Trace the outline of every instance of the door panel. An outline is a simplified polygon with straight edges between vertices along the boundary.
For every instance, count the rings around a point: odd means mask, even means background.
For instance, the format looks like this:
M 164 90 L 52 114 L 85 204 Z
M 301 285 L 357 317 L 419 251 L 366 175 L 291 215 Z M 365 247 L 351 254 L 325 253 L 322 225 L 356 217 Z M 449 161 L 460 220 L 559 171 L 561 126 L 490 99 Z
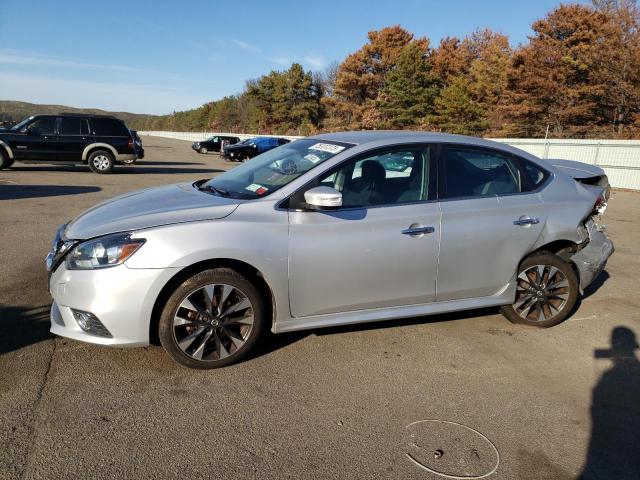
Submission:
M 93 136 L 89 134 L 89 127 L 86 119 L 71 117 L 63 117 L 59 119 L 58 128 L 58 147 L 57 160 L 64 161 L 80 161 L 82 158 L 82 154 L 86 146 L 93 142 Z
M 442 234 L 438 275 L 437 301 L 442 301 L 485 296 L 495 294 L 511 281 L 523 256 L 529 251 L 542 231 L 545 217 L 542 203 L 538 200 L 536 195 L 509 196 L 445 201 L 441 202 L 442 218 Z M 523 215 L 530 215 L 541 220 L 538 224 L 526 226 L 517 226 L 512 223 Z
M 55 117 L 41 117 L 33 121 L 29 126 L 30 131 L 15 143 L 14 153 L 18 159 L 35 160 L 55 160 L 57 152 L 57 147 L 56 121 Z
M 490 149 L 460 146 L 446 146 L 439 155 L 439 192 L 442 199 L 442 232 L 437 290 L 437 300 L 442 301 L 494 295 L 514 280 L 518 264 L 531 249 L 542 232 L 546 218 L 544 206 L 536 193 L 525 193 L 529 187 L 522 173 L 520 162 L 508 153 Z
M 353 209 L 331 212 L 289 211 L 290 239 L 289 248 L 290 300 L 292 316 L 297 317 L 383 307 L 432 302 L 435 298 L 435 287 L 438 258 L 440 211 L 437 202 L 370 208 Z M 433 227 L 433 233 L 410 235 L 401 232 L 411 226 Z

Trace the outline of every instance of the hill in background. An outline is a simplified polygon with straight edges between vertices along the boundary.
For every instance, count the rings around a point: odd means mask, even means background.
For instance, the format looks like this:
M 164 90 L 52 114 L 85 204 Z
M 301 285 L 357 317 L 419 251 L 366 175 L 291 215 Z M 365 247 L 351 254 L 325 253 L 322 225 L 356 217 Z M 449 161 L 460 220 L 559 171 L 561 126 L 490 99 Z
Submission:
M 112 112 L 99 109 L 83 108 L 76 108 L 67 106 L 57 105 L 36 104 L 19 101 L 12 101 L 0 100 L 0 121 L 5 121 L 18 122 L 31 115 L 42 114 L 77 113 L 96 114 L 111 115 L 124 121 L 128 127 L 135 129 L 147 122 L 157 117 L 156 115 L 138 114 L 125 112 Z

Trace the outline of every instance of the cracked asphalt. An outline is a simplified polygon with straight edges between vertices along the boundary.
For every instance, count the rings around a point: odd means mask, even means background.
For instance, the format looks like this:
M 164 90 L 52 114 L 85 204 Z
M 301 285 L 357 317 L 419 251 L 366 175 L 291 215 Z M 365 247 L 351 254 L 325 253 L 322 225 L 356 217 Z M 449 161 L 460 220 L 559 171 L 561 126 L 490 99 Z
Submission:
M 422 452 L 435 468 L 445 473 L 464 467 L 478 475 L 494 461 L 480 456 L 484 450 L 441 426 L 436 437 L 412 443 L 406 426 L 421 420 L 442 420 L 466 425 L 486 436 L 499 451 L 499 466 L 490 479 L 554 479 L 589 478 L 640 479 L 640 365 L 637 344 L 640 333 L 640 298 L 638 288 L 640 265 L 640 193 L 614 190 L 605 219 L 616 250 L 605 271 L 588 291 L 575 315 L 559 326 L 544 330 L 511 324 L 494 309 L 266 337 L 257 353 L 244 363 L 215 371 L 192 371 L 174 364 L 159 347 L 115 350 L 51 336 L 48 331 L 49 298 L 43 261 L 56 227 L 99 201 L 136 188 L 208 177 L 234 166 L 212 154 L 204 156 L 192 152 L 187 142 L 144 136 L 147 157 L 135 167 L 121 167 L 111 176 L 98 176 L 81 167 L 15 164 L 16 169 L 0 171 L 0 479 L 175 478 L 378 478 L 441 479 L 407 459 L 408 449 L 441 446 L 442 453 Z

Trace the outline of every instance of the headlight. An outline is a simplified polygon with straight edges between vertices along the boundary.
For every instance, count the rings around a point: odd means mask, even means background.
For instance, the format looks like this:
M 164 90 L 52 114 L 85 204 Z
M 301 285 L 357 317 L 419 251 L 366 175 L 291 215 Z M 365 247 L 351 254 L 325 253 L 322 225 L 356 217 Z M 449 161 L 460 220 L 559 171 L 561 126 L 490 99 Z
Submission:
M 199 148 L 200 147 L 200 143 L 199 142 L 195 142 L 194 145 L 195 148 Z
M 107 268 L 121 264 L 136 252 L 144 243 L 146 239 L 135 238 L 131 238 L 130 234 L 113 234 L 87 241 L 76 246 L 66 257 L 65 261 L 67 269 L 75 270 Z

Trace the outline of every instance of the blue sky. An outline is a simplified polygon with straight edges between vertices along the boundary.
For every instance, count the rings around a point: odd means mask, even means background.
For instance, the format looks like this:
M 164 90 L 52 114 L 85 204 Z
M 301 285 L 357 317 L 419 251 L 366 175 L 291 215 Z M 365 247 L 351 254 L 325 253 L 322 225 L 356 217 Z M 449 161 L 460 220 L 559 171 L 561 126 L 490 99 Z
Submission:
M 304 2 L 268 1 L 130 1 L 108 0 L 99 2 L 67 0 L 54 1 L 0 0 L 0 99 L 159 114 L 196 107 L 208 101 L 241 91 L 247 79 L 288 67 L 292 61 L 300 62 L 306 69 L 318 70 L 356 50 L 365 43 L 367 31 L 398 23 L 418 36 L 428 36 L 434 46 L 444 36 L 463 36 L 478 28 L 489 27 L 508 35 L 513 45 L 526 41 L 532 23 L 560 3 L 556 0 L 516 1 L 462 1 L 400 0 L 386 2 L 374 0 Z

